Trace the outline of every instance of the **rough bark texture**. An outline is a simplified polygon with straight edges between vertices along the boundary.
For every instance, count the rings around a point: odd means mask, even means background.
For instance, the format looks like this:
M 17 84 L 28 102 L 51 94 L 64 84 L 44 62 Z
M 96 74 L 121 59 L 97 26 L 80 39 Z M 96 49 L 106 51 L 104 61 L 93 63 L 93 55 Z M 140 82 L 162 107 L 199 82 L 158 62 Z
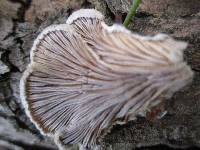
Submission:
M 142 118 L 122 126 L 118 125 L 114 127 L 110 134 L 105 137 L 101 144 L 108 150 L 130 150 L 135 148 L 140 149 L 176 149 L 180 148 L 189 149 L 200 148 L 200 0 L 143 0 L 136 17 L 129 26 L 132 31 L 144 34 L 154 34 L 160 32 L 164 32 L 169 34 L 174 37 L 188 42 L 189 46 L 185 52 L 185 58 L 192 67 L 195 73 L 195 77 L 193 82 L 190 86 L 175 94 L 172 99 L 168 100 L 166 107 L 168 114 L 161 119 L 152 121 Z M 95 8 L 101 11 L 106 17 L 106 21 L 111 25 L 115 15 L 126 14 L 131 2 L 130 0 L 71 0 L 31 0 L 0 0 L 0 149 L 13 150 L 46 149 L 53 150 L 57 149 L 53 142 L 49 139 L 40 135 L 34 126 L 25 115 L 19 96 L 19 82 L 21 75 L 29 61 L 29 52 L 34 39 L 42 29 L 51 24 L 64 23 L 66 19 L 74 9 L 83 8 Z

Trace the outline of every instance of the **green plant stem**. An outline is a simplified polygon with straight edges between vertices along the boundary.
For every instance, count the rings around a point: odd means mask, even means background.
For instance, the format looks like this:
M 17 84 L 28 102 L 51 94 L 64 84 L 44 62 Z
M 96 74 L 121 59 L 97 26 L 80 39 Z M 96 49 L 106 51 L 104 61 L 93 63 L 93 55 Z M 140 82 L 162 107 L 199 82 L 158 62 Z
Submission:
M 123 24 L 125 27 L 129 27 L 128 26 L 130 23 L 132 18 L 135 16 L 137 8 L 138 8 L 141 2 L 141 0 L 133 0 L 133 3 L 130 9 L 128 14 L 127 15 Z

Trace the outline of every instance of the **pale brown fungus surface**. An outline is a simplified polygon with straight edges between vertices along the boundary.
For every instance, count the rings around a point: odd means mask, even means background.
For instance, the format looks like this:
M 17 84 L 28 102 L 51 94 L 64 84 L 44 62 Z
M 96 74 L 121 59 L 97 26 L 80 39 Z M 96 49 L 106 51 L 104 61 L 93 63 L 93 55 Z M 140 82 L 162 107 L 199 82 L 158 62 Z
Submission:
M 57 144 L 64 149 L 65 145 L 70 144 L 80 144 L 85 148 L 94 149 L 97 145 L 100 138 L 116 123 L 125 123 L 136 118 L 139 114 L 145 116 L 146 112 L 159 103 L 162 99 L 171 97 L 173 93 L 182 88 L 192 80 L 193 73 L 190 68 L 183 59 L 183 51 L 188 45 L 184 42 L 177 41 L 167 35 L 161 34 L 153 36 L 142 36 L 131 32 L 120 25 L 107 26 L 104 21 L 101 13 L 92 9 L 78 10 L 70 16 L 65 24 L 50 26 L 41 33 L 35 41 L 31 51 L 31 61 L 24 74 L 21 80 L 20 91 L 22 100 L 27 114 L 35 125 L 44 135 L 48 135 L 54 138 Z

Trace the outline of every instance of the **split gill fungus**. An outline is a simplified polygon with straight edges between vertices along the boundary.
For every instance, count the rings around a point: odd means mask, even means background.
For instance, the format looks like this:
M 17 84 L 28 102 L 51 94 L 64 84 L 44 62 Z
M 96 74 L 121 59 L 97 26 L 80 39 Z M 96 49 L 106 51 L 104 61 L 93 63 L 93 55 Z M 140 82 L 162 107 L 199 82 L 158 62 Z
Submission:
M 183 51 L 187 46 L 186 42 L 178 41 L 164 34 L 158 34 L 154 36 L 143 36 L 133 33 L 125 28 L 121 25 L 115 24 L 111 26 L 106 25 L 102 14 L 94 9 L 82 9 L 73 13 L 68 19 L 65 24 L 53 25 L 45 29 L 37 38 L 34 42 L 30 56 L 31 60 L 21 79 L 20 86 L 20 95 L 27 115 L 43 135 L 51 136 L 60 148 L 65 150 L 65 146 L 69 144 L 79 144 L 86 149 L 94 149 L 98 147 L 99 140 L 111 129 L 114 124 L 125 123 L 136 118 L 139 114 L 145 116 L 146 112 L 163 100 L 171 97 L 173 93 L 179 90 L 192 81 L 193 73 L 190 68 L 183 59 Z

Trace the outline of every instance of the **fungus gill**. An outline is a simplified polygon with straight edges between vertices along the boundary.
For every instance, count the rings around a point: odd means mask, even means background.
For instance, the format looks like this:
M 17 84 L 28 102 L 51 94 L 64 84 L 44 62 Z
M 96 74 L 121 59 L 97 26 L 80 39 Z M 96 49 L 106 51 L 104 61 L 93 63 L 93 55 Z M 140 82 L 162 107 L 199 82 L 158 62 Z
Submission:
M 21 79 L 20 86 L 20 94 L 26 113 L 43 135 L 47 135 L 53 138 L 61 149 L 65 149 L 65 145 L 70 144 L 80 144 L 86 149 L 94 149 L 98 144 L 99 139 L 116 123 L 125 123 L 128 121 L 136 119 L 137 115 L 141 114 L 145 115 L 146 112 L 165 98 L 171 97 L 173 93 L 182 88 L 192 80 L 193 74 L 190 68 L 183 59 L 183 51 L 187 45 L 185 42 L 178 41 L 164 34 L 160 34 L 153 36 L 143 36 L 133 33 L 122 26 L 115 24 L 111 26 L 107 26 L 103 20 L 103 15 L 99 12 L 93 9 L 82 9 L 73 13 L 67 20 L 66 24 L 54 25 L 46 28 L 36 39 L 31 50 L 31 61 Z

